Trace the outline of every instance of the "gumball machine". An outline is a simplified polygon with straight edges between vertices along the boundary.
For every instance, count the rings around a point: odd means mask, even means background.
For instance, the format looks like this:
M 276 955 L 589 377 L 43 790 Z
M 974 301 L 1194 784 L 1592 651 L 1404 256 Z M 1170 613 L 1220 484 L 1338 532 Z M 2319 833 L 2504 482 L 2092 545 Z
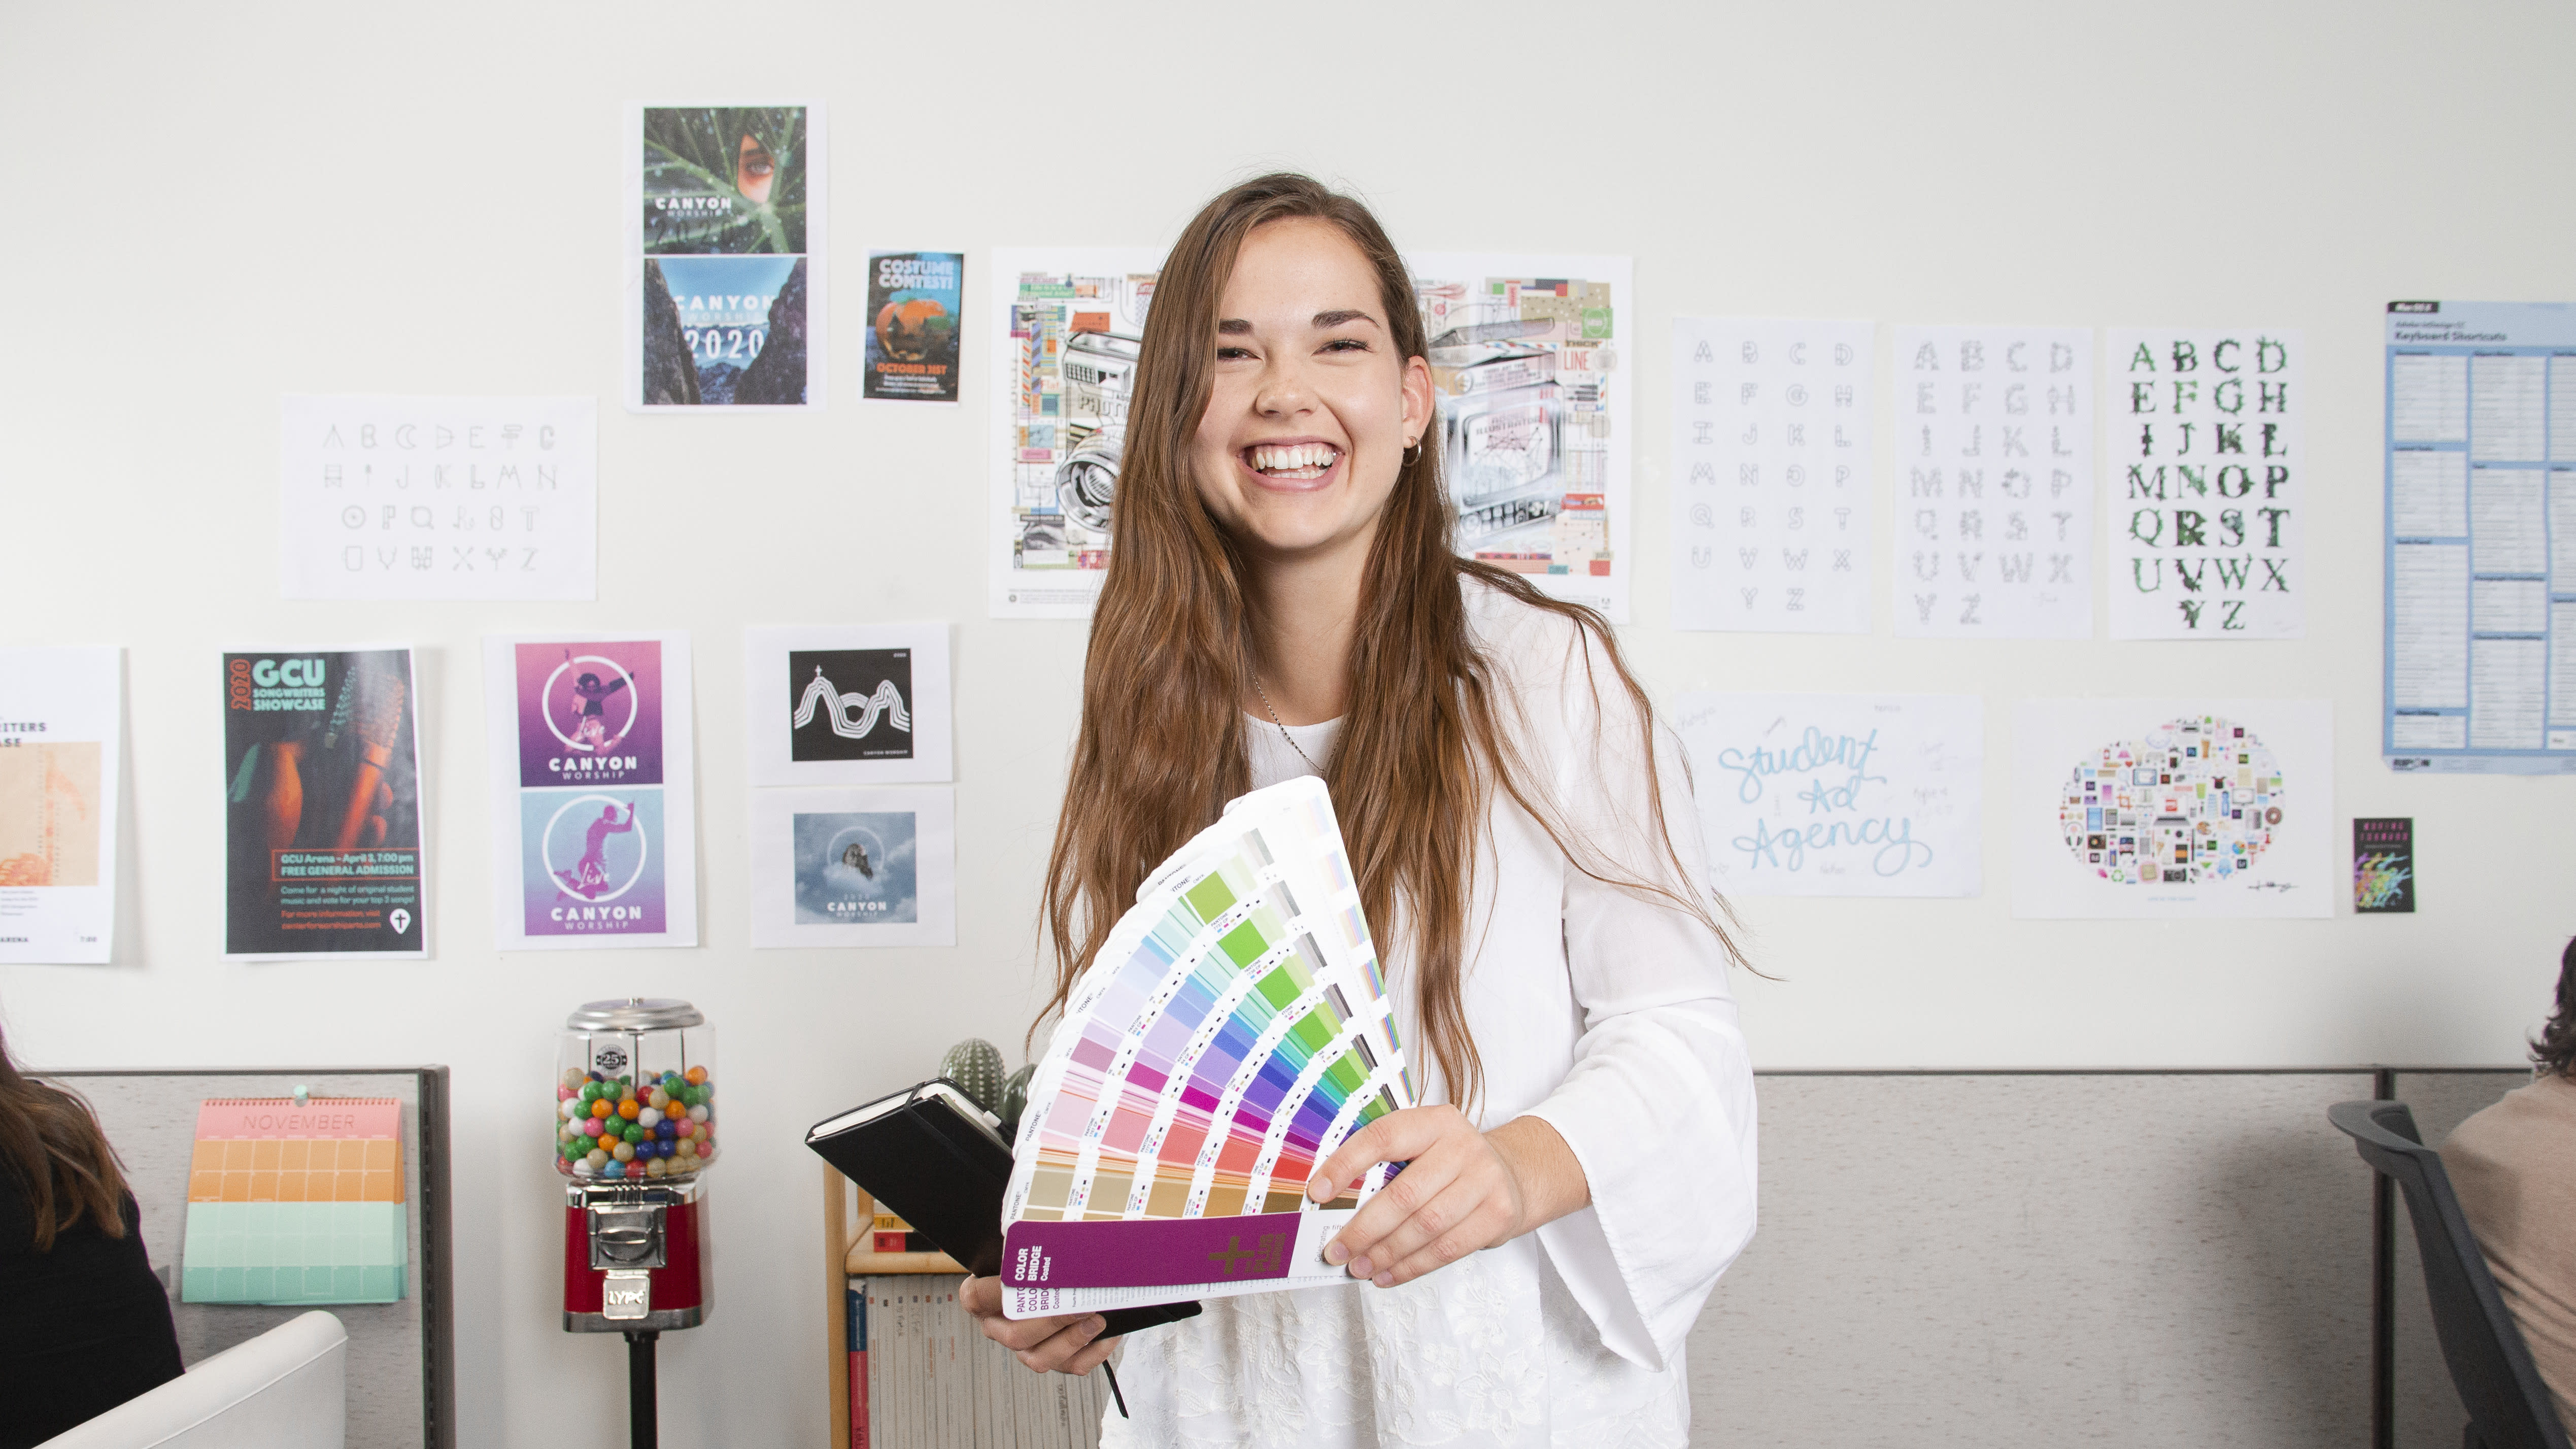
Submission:
M 680 1000 L 632 998 L 588 1003 L 569 1015 L 558 1049 L 557 1168 L 566 1181 L 562 1325 L 569 1332 L 622 1332 L 629 1343 L 631 1443 L 642 1449 L 657 1443 L 653 1353 L 659 1332 L 703 1323 L 712 1299 L 703 1177 L 716 1155 L 714 1032 L 695 1008 Z

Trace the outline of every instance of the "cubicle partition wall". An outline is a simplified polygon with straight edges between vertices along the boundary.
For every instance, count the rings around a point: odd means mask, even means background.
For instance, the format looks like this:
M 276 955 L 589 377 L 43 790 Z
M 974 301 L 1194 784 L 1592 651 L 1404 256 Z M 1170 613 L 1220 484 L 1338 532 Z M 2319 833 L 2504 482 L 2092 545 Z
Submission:
M 1761 1075 L 1761 1230 L 1720 1286 L 1689 1341 L 1695 1446 L 1977 1444 L 1983 1449 L 2054 1449 L 2068 1443 L 2280 1449 L 2453 1449 L 2464 1419 L 2435 1345 L 2409 1232 L 2374 1238 L 2372 1173 L 2325 1117 L 2329 1104 L 2393 1093 L 2414 1103 L 2428 1142 L 2523 1079 L 2523 1071 L 2398 1071 L 2359 1067 L 2277 1071 L 1774 1072 Z M 2386 1369 L 2374 1364 L 2374 1268 L 2392 1246 L 2393 1315 Z
M 454 1449 L 448 1159 L 447 1067 L 415 1068 L 234 1069 L 46 1072 L 41 1075 L 81 1093 L 94 1107 L 142 1208 L 142 1232 L 155 1270 L 169 1290 L 183 1359 L 190 1366 L 318 1306 L 338 1316 L 348 1331 L 348 1449 Z M 202 1304 L 181 1302 L 180 1275 L 199 1104 L 207 1099 L 289 1097 L 301 1086 L 313 1097 L 393 1098 L 400 1102 L 408 1267 L 405 1296 L 392 1303 Z

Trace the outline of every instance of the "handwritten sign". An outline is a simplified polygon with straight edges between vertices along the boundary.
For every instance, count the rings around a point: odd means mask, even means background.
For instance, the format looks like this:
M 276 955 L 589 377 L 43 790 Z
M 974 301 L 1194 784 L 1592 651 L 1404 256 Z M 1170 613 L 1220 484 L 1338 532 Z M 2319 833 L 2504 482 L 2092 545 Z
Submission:
M 1699 693 L 1680 696 L 1677 724 L 1692 761 L 1698 803 L 1715 887 L 1730 895 L 1961 897 L 1981 892 L 1982 699 L 1972 696 Z

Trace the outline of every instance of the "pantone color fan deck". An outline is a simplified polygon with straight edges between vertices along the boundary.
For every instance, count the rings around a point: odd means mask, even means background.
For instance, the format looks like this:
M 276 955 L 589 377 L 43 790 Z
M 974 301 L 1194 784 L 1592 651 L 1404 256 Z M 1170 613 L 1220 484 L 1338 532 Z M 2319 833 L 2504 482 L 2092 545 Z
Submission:
M 1315 1169 L 1359 1126 L 1415 1100 L 1382 973 L 1326 787 L 1305 777 L 1243 796 L 1149 877 L 1076 987 L 1032 1082 L 1004 1205 L 1006 1314 L 1020 1318 L 1354 1281 L 1321 1259 L 1322 1246 L 1391 1173 L 1381 1164 L 1322 1207 L 1303 1193 Z

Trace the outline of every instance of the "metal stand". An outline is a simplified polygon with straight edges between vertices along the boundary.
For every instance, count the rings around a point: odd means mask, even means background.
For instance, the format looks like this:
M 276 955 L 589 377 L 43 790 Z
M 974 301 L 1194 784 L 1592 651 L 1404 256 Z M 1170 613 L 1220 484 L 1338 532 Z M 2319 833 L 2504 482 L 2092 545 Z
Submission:
M 626 1330 L 624 1336 L 628 1345 L 630 1430 L 632 1449 L 658 1449 L 656 1369 L 657 1330 Z

